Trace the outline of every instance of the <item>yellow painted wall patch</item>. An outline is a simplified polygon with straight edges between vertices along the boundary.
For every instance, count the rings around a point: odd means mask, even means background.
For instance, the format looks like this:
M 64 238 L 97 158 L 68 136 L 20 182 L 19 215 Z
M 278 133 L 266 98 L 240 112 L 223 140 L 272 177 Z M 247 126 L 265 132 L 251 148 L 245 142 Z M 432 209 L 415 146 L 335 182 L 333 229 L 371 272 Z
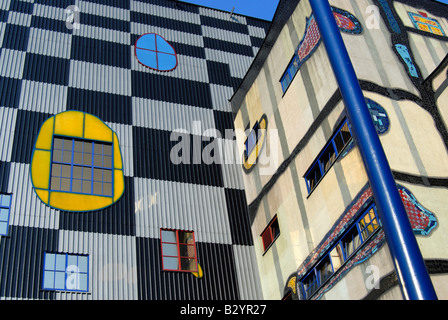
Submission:
M 97 117 L 80 111 L 67 111 L 58 114 L 46 120 L 42 125 L 36 140 L 30 167 L 32 184 L 39 199 L 47 205 L 53 208 L 67 211 L 84 212 L 102 209 L 111 205 L 120 199 L 124 192 L 124 178 L 122 157 L 117 134 Z M 103 154 L 98 156 L 103 158 L 103 166 L 106 162 L 106 158 L 113 160 L 108 170 L 113 178 L 112 182 L 104 179 L 101 189 L 103 193 L 97 194 L 85 190 L 82 184 L 82 192 L 74 189 L 81 188 L 81 184 L 75 186 L 79 179 L 74 177 L 74 171 L 89 170 L 91 165 L 79 164 L 76 159 L 79 145 L 90 146 L 96 144 L 103 144 L 105 148 L 112 149 L 108 155 Z M 63 148 L 57 147 L 54 142 L 56 137 L 59 142 L 62 137 L 66 142 Z M 58 189 L 53 186 L 65 184 L 69 183 L 73 186 L 66 190 Z M 83 180 L 83 182 L 91 183 L 93 190 L 98 187 L 98 183 L 93 181 Z M 84 151 L 84 160 L 87 153 L 93 151 Z M 63 155 L 60 161 L 58 158 L 60 154 Z M 67 151 L 71 157 L 66 158 Z M 112 192 L 109 191 L 112 184 Z

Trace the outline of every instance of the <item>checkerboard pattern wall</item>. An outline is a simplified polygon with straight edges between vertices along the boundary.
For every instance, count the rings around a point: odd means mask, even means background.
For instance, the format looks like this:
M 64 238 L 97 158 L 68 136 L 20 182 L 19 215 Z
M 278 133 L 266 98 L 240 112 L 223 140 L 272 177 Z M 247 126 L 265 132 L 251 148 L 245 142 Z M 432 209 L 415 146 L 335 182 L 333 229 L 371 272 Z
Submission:
M 244 76 L 262 42 L 269 27 L 268 22 L 218 11 L 177 1 L 162 0 L 2 0 L 0 6 L 0 192 L 11 196 L 11 200 L 8 235 L 0 237 L 0 297 L 47 299 L 238 299 L 260 298 L 252 243 L 240 170 L 237 164 L 201 163 L 175 165 L 170 160 L 170 151 L 177 142 L 170 139 L 172 131 L 182 129 L 193 144 L 203 150 L 209 142 L 207 129 L 216 129 L 224 136 L 225 130 L 233 128 L 233 118 L 228 100 Z M 42 123 L 51 116 L 67 110 L 78 110 L 98 116 L 118 135 L 124 163 L 125 194 L 115 205 L 102 210 L 85 213 L 64 212 L 46 207 L 33 192 L 29 171 L 34 143 Z M 89 255 L 89 289 L 87 293 L 48 291 L 42 289 L 43 252 Z M 160 228 L 194 231 L 197 243 L 198 261 L 204 272 L 203 278 L 196 278 L 192 274 L 161 271 Z M 158 33 L 175 48 L 178 58 L 178 67 L 170 72 L 159 72 L 142 66 L 134 57 L 134 43 L 143 33 Z M 79 12 L 72 22 L 79 22 L 79 28 L 68 28 L 66 8 L 75 5 Z M 223 138 L 216 139 L 228 149 L 236 151 L 234 141 Z

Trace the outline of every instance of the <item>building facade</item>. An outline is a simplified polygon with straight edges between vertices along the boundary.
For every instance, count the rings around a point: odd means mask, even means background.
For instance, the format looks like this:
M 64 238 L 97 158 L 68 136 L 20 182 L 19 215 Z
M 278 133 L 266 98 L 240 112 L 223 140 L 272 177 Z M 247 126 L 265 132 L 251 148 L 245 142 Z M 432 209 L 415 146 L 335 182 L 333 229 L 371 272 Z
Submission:
M 266 39 L 240 87 L 231 98 L 243 177 L 263 296 L 268 299 L 403 299 L 402 294 L 364 165 L 347 117 L 343 100 L 315 19 L 308 0 L 281 1 Z M 448 134 L 447 125 L 448 11 L 447 6 L 434 1 L 392 0 L 331 0 L 330 4 L 355 70 L 375 127 L 383 147 L 438 298 L 448 299 L 447 203 L 448 195 Z
M 263 299 L 239 165 L 225 160 L 224 150 L 237 150 L 233 136 L 225 136 L 226 130 L 233 131 L 233 118 L 229 100 L 245 75 L 264 39 L 270 22 L 170 0 L 7 0 L 0 3 L 0 295 L 4 299 Z

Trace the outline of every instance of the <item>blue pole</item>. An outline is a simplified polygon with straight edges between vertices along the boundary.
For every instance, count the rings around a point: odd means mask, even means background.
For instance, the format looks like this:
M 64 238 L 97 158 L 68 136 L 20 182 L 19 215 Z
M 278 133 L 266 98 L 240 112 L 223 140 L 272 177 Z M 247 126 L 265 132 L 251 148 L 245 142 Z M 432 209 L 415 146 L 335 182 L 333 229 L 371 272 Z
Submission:
M 404 298 L 410 300 L 438 300 L 407 215 L 386 157 L 372 120 L 361 88 L 338 27 L 336 23 L 328 0 L 309 0 L 316 20 L 344 101 L 348 118 L 352 127 L 352 132 L 359 148 L 374 196 L 375 202 L 401 287 Z

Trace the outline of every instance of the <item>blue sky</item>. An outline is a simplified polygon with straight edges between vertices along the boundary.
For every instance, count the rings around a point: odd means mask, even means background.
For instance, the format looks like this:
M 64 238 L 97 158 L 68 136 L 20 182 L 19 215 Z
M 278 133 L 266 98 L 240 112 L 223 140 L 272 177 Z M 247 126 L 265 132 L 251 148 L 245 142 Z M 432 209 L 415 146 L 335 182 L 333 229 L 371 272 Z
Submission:
M 197 4 L 204 6 L 218 9 L 226 11 L 231 11 L 234 6 L 235 8 L 234 12 L 240 14 L 254 17 L 262 19 L 271 21 L 274 14 L 278 5 L 279 0 L 182 0 L 180 1 Z
M 210 7 L 226 11 L 231 11 L 234 6 L 235 8 L 234 12 L 240 14 L 254 17 L 262 19 L 271 21 L 274 14 L 278 5 L 279 0 L 180 0 L 186 2 L 197 4 L 208 7 Z M 448 4 L 448 0 L 435 0 L 443 3 Z

